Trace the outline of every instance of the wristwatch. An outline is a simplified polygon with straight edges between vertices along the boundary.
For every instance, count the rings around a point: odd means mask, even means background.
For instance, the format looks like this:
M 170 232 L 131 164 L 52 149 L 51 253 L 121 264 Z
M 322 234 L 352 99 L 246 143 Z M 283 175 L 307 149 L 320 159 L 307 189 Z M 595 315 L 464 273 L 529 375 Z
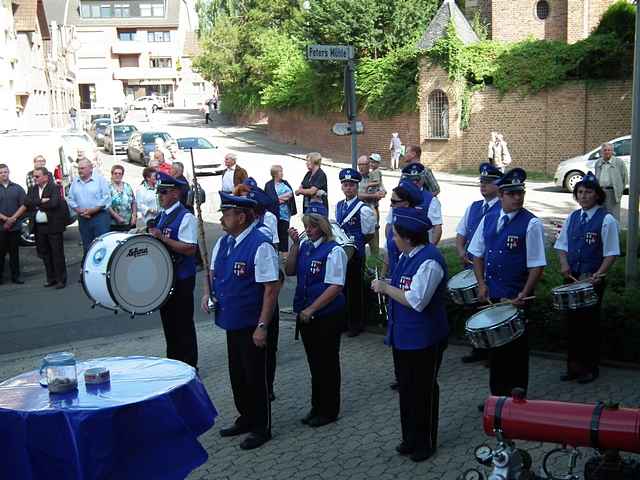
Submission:
M 263 322 L 259 322 L 257 326 L 259 328 L 263 330 L 267 330 L 268 326 Z

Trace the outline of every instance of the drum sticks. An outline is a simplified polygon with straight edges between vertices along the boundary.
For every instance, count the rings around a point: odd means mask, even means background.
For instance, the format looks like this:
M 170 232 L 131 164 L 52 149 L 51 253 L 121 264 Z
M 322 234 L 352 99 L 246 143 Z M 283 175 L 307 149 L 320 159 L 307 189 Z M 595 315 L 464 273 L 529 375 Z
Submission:
M 478 308 L 482 309 L 495 306 L 511 304 L 515 301 L 510 299 L 511 300 L 500 301 L 502 302 L 496 303 L 491 303 Z M 523 301 L 532 300 L 536 298 L 535 296 L 529 296 L 521 299 Z

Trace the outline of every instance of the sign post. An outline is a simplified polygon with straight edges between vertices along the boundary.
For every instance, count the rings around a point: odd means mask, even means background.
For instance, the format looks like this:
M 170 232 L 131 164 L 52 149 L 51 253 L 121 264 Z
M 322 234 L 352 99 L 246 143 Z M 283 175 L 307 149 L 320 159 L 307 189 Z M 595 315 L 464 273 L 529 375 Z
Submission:
M 344 90 L 347 119 L 350 124 L 352 168 L 357 169 L 357 133 L 358 129 L 357 114 L 357 108 L 355 86 L 355 73 L 354 50 L 352 46 L 334 45 L 309 45 L 307 48 L 307 56 L 309 60 L 342 61 L 346 61 L 344 73 Z

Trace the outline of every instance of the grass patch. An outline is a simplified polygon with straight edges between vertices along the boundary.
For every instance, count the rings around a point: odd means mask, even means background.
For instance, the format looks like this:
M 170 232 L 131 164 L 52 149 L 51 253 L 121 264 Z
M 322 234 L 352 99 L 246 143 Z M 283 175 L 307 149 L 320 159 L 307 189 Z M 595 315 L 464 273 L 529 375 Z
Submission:
M 550 182 L 554 180 L 554 174 L 548 174 L 544 172 L 527 170 L 527 180 L 533 181 Z M 464 168 L 465 169 L 460 169 L 453 172 L 454 174 L 458 175 L 474 177 L 479 177 L 478 169 Z

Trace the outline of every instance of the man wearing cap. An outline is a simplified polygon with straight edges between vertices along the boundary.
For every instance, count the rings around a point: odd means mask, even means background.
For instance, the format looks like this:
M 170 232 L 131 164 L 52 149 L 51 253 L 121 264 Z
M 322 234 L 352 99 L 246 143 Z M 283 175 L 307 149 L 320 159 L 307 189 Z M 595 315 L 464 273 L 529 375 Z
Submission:
M 473 202 L 466 210 L 457 227 L 456 244 L 457 252 L 464 269 L 469 269 L 473 267 L 473 256 L 469 253 L 467 249 L 480 222 L 487 213 L 500 209 L 500 202 L 498 196 L 498 187 L 493 182 L 503 175 L 501 171 L 487 162 L 480 165 L 479 170 L 480 192 L 484 199 Z M 474 347 L 469 355 L 462 357 L 462 363 L 470 363 L 487 359 L 487 351 L 483 349 L 478 349 Z
M 222 216 L 221 223 L 226 234 L 220 238 L 213 249 L 210 276 L 211 282 L 206 282 L 202 302 L 203 311 L 209 312 L 209 301 L 214 302 L 215 324 L 226 331 L 230 380 L 235 404 L 239 415 L 232 426 L 219 430 L 222 438 L 246 433 L 250 434 L 240 443 L 240 448 L 248 450 L 261 446 L 271 438 L 271 412 L 267 379 L 267 336 L 280 286 L 277 254 L 269 239 L 258 229 L 255 212 L 256 201 L 246 197 L 236 196 L 220 192 Z
M 416 186 L 422 190 L 424 199 L 421 207 L 425 210 L 433 226 L 429 233 L 429 239 L 432 244 L 437 246 L 442 236 L 442 223 L 441 202 L 425 186 L 425 179 L 424 175 L 425 169 L 424 165 L 417 163 L 413 163 L 404 167 L 402 171 L 401 179 L 405 179 L 413 182 Z M 388 216 L 387 220 L 389 224 L 391 219 Z
M 345 289 L 348 306 L 347 325 L 348 331 L 347 336 L 352 337 L 357 336 L 364 328 L 366 313 L 364 309 L 364 290 L 363 279 L 365 259 L 365 245 L 372 237 L 375 232 L 376 220 L 374 211 L 362 202 L 357 196 L 358 184 L 362 178 L 359 172 L 351 168 L 345 168 L 338 173 L 345 199 L 338 202 L 336 209 L 336 221 L 356 245 L 356 250 L 348 263 Z
M 569 341 L 566 373 L 561 377 L 561 381 L 577 380 L 581 384 L 591 383 L 599 376 L 600 325 L 600 310 L 605 287 L 604 278 L 620 253 L 618 222 L 603 206 L 606 195 L 593 173 L 588 172 L 582 180 L 575 185 L 573 195 L 581 208 L 572 212 L 564 223 L 559 236 L 554 246 L 558 253 L 562 274 L 566 282 L 585 281 L 593 285 L 598 300 L 595 304 L 567 312 Z
M 425 461 L 436 452 L 439 409 L 439 389 L 437 375 L 447 343 L 448 327 L 446 312 L 446 294 L 447 268 L 443 256 L 428 240 L 428 231 L 431 227 L 431 223 L 423 209 L 398 207 L 393 210 L 394 240 L 402 253 L 389 284 L 382 280 L 374 280 L 371 286 L 373 290 L 389 296 L 387 336 L 385 342 L 393 347 L 394 362 L 399 386 L 402 440 L 395 450 L 402 455 L 409 455 L 414 462 Z
M 375 181 L 372 177 L 370 166 L 371 162 L 381 161 L 380 154 L 374 153 L 368 158 L 364 155 L 358 158 L 357 163 L 358 170 L 363 179 L 358 183 L 358 198 L 367 204 L 374 212 L 376 216 L 376 231 L 370 242 L 371 254 L 377 256 L 379 251 L 379 237 L 378 233 L 379 225 L 379 213 L 378 206 L 379 200 L 383 198 L 386 194 L 381 183 L 382 177 L 378 170 Z
M 404 165 L 407 167 L 413 164 L 419 164 L 424 167 L 424 171 L 422 172 L 423 178 L 424 188 L 436 196 L 440 193 L 440 187 L 431 169 L 423 165 L 420 160 L 422 151 L 418 145 L 410 145 L 407 149 L 404 158 Z
M 474 258 L 474 269 L 479 288 L 480 301 L 500 302 L 504 299 L 510 299 L 514 306 L 521 308 L 525 306 L 525 298 L 533 295 L 536 285 L 541 278 L 546 261 L 544 246 L 544 231 L 542 223 L 537 217 L 523 207 L 525 192 L 526 172 L 520 168 L 514 168 L 496 181 L 502 208 L 486 214 L 479 224 L 468 249 Z M 528 335 L 526 331 L 520 337 L 503 346 L 491 349 L 489 353 L 490 367 L 490 384 L 491 394 L 497 396 L 510 396 L 513 388 L 519 387 L 527 391 L 529 372 L 529 352 Z
M 613 155 L 614 150 L 611 143 L 604 143 L 601 148 L 601 158 L 597 160 L 594 167 L 596 176 L 600 185 L 606 193 L 605 208 L 613 215 L 616 220 L 620 221 L 620 206 L 621 200 L 624 190 L 629 183 L 628 172 L 624 162 Z
M 179 360 L 197 368 L 198 360 L 198 350 L 194 318 L 194 294 L 196 270 L 195 255 L 197 248 L 197 223 L 195 218 L 180 201 L 181 190 L 188 186 L 183 182 L 162 172 L 158 172 L 156 186 L 160 204 L 164 211 L 156 217 L 155 227 L 149 228 L 149 233 L 164 243 L 173 256 L 175 273 L 175 283 L 173 293 L 161 308 L 160 312 L 167 348 L 167 358 Z

